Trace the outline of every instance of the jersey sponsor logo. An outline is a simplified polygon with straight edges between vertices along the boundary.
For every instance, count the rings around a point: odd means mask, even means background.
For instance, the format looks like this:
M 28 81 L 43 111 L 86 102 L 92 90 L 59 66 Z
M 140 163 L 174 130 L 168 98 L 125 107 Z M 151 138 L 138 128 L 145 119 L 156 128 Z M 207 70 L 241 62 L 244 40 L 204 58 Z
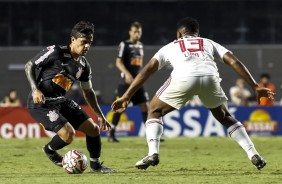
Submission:
M 128 117 L 126 113 L 121 113 L 120 120 L 116 128 L 117 135 L 126 135 L 130 133 L 134 133 L 135 129 L 136 129 L 134 121 Z M 106 119 L 110 122 L 112 122 L 114 113 L 111 111 L 109 111 L 106 115 Z
M 36 60 L 35 63 L 37 65 L 46 59 L 50 54 L 54 52 L 54 49 L 55 45 L 47 47 L 48 52 L 47 52 Z
M 244 124 L 245 127 L 248 132 L 253 132 L 251 133 L 258 132 L 256 133 L 263 132 L 274 132 L 278 131 L 278 122 L 272 119 L 271 115 L 266 111 L 262 109 L 257 109 L 252 112 L 249 117 L 249 120 L 245 121 Z
M 130 63 L 131 65 L 140 66 L 141 66 L 143 62 L 142 58 L 131 58 Z
M 51 111 L 48 111 L 50 112 L 46 115 L 48 116 L 50 121 L 52 122 L 56 121 L 59 117 L 59 116 L 55 111 L 55 110 Z
M 73 83 L 71 79 L 68 78 L 62 74 L 57 74 L 52 80 L 53 82 L 61 87 L 66 91 L 70 91 L 69 90 L 71 87 Z

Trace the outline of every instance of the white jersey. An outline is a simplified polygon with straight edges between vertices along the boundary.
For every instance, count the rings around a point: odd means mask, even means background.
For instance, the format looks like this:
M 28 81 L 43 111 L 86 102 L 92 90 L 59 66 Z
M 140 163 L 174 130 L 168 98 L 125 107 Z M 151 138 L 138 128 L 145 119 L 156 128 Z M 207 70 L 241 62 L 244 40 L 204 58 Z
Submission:
M 188 37 L 183 37 L 168 44 L 161 48 L 153 57 L 158 60 L 159 64 L 159 70 L 166 65 L 172 65 L 173 69 L 171 76 L 174 79 L 180 80 L 183 79 L 188 78 L 192 76 L 203 76 L 212 75 L 219 76 L 218 69 L 216 64 L 217 60 L 223 62 L 223 55 L 230 51 L 225 48 L 219 44 L 209 39 L 198 37 L 186 36 Z

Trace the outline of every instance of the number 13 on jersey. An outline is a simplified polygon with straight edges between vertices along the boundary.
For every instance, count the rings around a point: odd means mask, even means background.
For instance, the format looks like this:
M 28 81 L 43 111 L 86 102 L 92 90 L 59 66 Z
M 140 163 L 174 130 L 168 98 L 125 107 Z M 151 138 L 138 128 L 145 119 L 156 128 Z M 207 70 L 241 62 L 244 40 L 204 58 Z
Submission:
M 178 43 L 180 47 L 180 48 L 183 53 L 188 51 L 192 53 L 195 52 L 203 51 L 204 50 L 203 47 L 203 39 L 191 39 L 183 40 L 185 39 L 181 39 L 174 42 L 176 44 Z

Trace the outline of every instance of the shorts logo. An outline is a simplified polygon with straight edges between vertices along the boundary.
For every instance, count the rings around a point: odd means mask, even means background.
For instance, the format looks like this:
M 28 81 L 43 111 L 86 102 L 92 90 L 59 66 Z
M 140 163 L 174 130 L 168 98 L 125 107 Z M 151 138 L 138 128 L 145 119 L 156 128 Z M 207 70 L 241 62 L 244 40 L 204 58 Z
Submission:
M 50 112 L 46 115 L 48 116 L 50 121 L 52 122 L 56 121 L 59 117 L 59 116 L 55 111 L 55 110 L 51 111 L 48 111 Z

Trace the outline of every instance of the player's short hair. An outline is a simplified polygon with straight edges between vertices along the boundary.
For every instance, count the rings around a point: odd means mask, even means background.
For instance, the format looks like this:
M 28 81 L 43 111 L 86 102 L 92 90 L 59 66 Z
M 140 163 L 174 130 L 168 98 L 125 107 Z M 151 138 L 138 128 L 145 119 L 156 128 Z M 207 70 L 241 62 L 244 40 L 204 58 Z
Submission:
M 190 17 L 186 17 L 178 21 L 177 26 L 177 30 L 181 30 L 181 29 L 185 28 L 186 31 L 192 34 L 195 33 L 199 33 L 199 22 L 195 19 Z
M 94 24 L 90 22 L 86 21 L 81 21 L 74 25 L 73 29 L 72 27 L 71 36 L 75 37 L 75 38 L 87 36 L 92 34 L 93 36 L 94 32 Z
M 270 79 L 271 78 L 269 74 L 267 73 L 262 73 L 260 76 L 260 78 L 265 78 Z
M 129 29 L 130 31 L 132 27 L 136 27 L 137 29 L 142 28 L 142 26 L 140 22 L 136 21 L 135 21 L 130 25 Z

